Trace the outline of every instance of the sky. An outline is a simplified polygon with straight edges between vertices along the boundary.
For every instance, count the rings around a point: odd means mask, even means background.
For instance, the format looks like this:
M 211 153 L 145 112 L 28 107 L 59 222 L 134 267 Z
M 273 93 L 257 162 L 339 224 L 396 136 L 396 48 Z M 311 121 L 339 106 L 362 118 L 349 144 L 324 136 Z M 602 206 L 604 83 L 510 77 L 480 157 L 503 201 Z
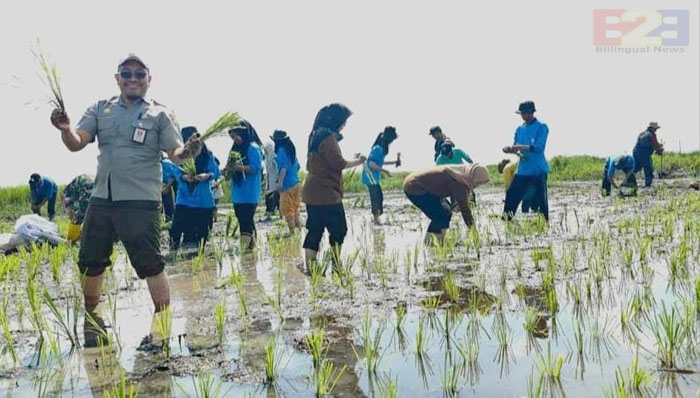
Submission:
M 0 186 L 25 184 L 33 171 L 50 176 L 64 184 L 79 174 L 96 172 L 97 145 L 90 145 L 78 154 L 67 151 L 49 120 L 48 91 L 41 83 L 29 48 L 38 40 L 59 71 L 68 112 L 75 124 L 89 105 L 119 93 L 113 76 L 120 58 L 133 51 L 149 63 L 153 77 L 149 96 L 173 109 L 181 125 L 195 125 L 202 131 L 228 110 L 236 111 L 250 121 L 264 140 L 277 128 L 288 132 L 297 146 L 301 161 L 305 162 L 307 138 L 317 110 L 331 102 L 344 103 L 355 113 L 347 122 L 341 147 L 347 159 L 359 152 L 367 154 L 376 135 L 387 125 L 396 126 L 399 137 L 386 160 L 401 152 L 404 171 L 422 169 L 432 165 L 433 141 L 428 135 L 428 128 L 436 124 L 478 163 L 494 164 L 504 157 L 501 147 L 511 144 L 516 127 L 523 121 L 514 112 L 521 101 L 534 100 L 538 109 L 536 116 L 550 127 L 546 156 L 584 154 L 605 156 L 632 151 L 637 135 L 653 120 L 663 127 L 657 132 L 668 150 L 697 151 L 700 145 L 700 73 L 698 29 L 700 4 L 697 0 L 564 2 L 555 0 L 480 2 L 452 1 L 215 1 L 177 2 L 168 1 L 66 2 L 24 0 L 12 2 L 12 11 L 0 14 L 0 95 L 5 143 L 0 161 Z M 599 8 L 690 9 L 689 44 L 682 53 L 599 53 L 593 44 L 593 10 Z M 227 136 L 210 140 L 209 147 L 223 160 L 231 144 Z

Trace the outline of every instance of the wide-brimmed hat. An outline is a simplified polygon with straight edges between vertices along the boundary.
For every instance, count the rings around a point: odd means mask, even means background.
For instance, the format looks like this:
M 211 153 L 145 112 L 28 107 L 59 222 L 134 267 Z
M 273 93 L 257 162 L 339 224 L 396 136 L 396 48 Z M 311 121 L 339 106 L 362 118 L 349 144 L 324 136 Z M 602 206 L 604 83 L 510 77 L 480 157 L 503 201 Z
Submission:
M 284 140 L 289 138 L 286 132 L 281 130 L 275 130 L 270 138 L 274 141 L 279 141 Z
M 441 127 L 439 126 L 432 126 L 429 131 L 429 135 L 432 135 L 438 133 L 442 133 Z
M 648 127 L 658 129 L 661 127 L 657 122 L 650 122 Z
M 536 110 L 535 105 L 533 101 L 526 101 L 519 104 L 519 107 L 516 113 L 521 114 L 527 114 L 534 113 Z

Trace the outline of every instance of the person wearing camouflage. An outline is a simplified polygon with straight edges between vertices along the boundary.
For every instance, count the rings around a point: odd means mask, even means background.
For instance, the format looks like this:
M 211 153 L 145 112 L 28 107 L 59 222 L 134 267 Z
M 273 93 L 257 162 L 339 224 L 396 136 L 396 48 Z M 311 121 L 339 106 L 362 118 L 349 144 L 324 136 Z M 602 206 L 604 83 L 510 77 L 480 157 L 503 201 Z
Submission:
M 67 238 L 72 242 L 78 242 L 81 232 L 81 225 L 85 217 L 92 192 L 94 181 L 92 176 L 85 174 L 81 174 L 72 180 L 63 190 L 63 202 L 69 217 L 70 221 Z

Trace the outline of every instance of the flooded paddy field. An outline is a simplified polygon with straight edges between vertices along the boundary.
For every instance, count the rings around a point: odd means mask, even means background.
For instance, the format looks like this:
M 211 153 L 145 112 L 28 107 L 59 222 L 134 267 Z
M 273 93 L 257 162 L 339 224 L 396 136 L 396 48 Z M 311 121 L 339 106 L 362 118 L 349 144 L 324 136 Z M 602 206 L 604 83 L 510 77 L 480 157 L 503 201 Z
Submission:
M 258 245 L 254 253 L 240 256 L 233 223 L 229 222 L 230 209 L 222 207 L 212 237 L 204 250 L 192 249 L 167 255 L 173 310 L 152 325 L 152 304 L 145 282 L 137 279 L 120 244 L 115 247 L 114 265 L 106 276 L 100 311 L 108 327 L 107 344 L 97 348 L 81 348 L 83 314 L 75 247 L 36 247 L 0 261 L 1 315 L 0 397 L 83 397 L 126 396 L 130 387 L 142 397 L 589 397 L 696 397 L 700 384 L 700 196 L 682 180 L 667 180 L 633 198 L 601 198 L 597 183 L 569 183 L 550 186 L 550 226 L 537 216 L 518 214 L 514 223 L 501 221 L 503 189 L 490 187 L 477 190 L 476 227 L 467 231 L 458 214 L 453 217 L 453 228 L 444 245 L 430 248 L 422 243 L 428 220 L 399 193 L 386 194 L 386 225 L 372 225 L 367 194 L 348 198 L 345 203 L 349 229 L 340 266 L 333 269 L 327 255 L 322 267 L 306 272 L 303 267 L 302 233 L 290 236 L 282 222 L 258 223 Z M 152 329 L 169 336 L 164 347 L 141 344 Z

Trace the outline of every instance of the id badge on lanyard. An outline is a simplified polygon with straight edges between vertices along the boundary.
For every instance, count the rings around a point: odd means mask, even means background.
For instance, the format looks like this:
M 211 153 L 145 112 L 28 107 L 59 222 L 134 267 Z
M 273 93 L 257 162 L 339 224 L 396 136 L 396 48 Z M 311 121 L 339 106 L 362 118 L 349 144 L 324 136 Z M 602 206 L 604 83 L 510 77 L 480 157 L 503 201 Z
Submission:
M 132 142 L 138 143 L 143 145 L 145 143 L 148 130 L 142 127 L 144 126 L 141 126 L 141 121 L 140 123 L 143 113 L 144 112 L 140 112 L 137 121 L 139 121 L 139 126 L 135 127 L 132 136 Z

